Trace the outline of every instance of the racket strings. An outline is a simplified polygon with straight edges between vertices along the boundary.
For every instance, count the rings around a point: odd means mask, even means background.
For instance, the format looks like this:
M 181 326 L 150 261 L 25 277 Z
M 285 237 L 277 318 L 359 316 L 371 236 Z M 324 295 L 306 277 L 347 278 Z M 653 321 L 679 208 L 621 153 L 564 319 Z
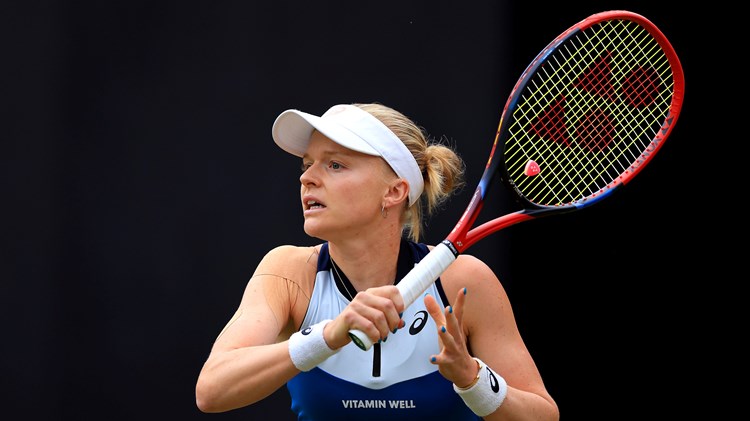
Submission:
M 583 51 L 588 55 L 575 63 L 592 63 L 586 67 L 574 66 L 576 71 L 582 73 L 573 82 L 574 87 L 587 93 L 588 100 L 571 101 L 567 109 L 571 110 L 580 109 L 582 117 L 579 121 L 575 130 L 575 135 L 583 149 L 567 149 L 574 153 L 564 154 L 562 162 L 579 161 L 580 165 L 570 166 L 560 166 L 567 169 L 565 173 L 566 177 L 574 170 L 583 170 L 597 168 L 604 168 L 611 178 L 612 170 L 611 162 L 606 155 L 585 153 L 586 152 L 599 152 L 605 150 L 612 141 L 614 124 L 613 116 L 603 110 L 607 102 L 612 102 L 613 98 L 612 68 L 611 64 L 612 54 L 608 49 L 604 48 L 602 54 L 590 55 L 597 50 L 592 47 L 577 51 Z M 574 173 L 579 179 L 577 184 L 569 182 L 564 184 L 566 197 L 586 196 L 590 191 L 584 189 L 591 185 L 596 178 L 589 171 L 584 177 L 582 173 Z M 547 190 L 554 193 L 554 190 Z
M 653 148 L 652 144 L 669 113 L 673 92 L 673 76 L 669 61 L 659 44 L 647 30 L 635 22 L 624 20 L 611 20 L 598 23 L 575 34 L 554 49 L 526 83 L 518 97 L 505 144 L 506 167 L 512 182 L 522 195 L 536 204 L 547 206 L 570 205 L 594 196 L 604 191 L 632 168 Z M 531 176 L 523 174 L 528 161 L 537 162 L 540 172 Z

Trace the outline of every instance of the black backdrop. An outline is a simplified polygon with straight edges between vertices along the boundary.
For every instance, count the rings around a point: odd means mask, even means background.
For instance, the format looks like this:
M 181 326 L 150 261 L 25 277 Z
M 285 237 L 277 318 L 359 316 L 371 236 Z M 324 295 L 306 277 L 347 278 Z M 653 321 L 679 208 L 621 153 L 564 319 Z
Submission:
M 699 85 L 692 70 L 698 66 L 687 9 L 671 1 L 573 1 L 542 5 L 530 1 L 442 2 L 429 1 L 335 2 L 29 1 L 3 6 L 4 64 L 2 167 L 5 193 L 2 260 L 2 409 L 15 418 L 60 420 L 117 419 L 292 419 L 285 388 L 263 403 L 222 414 L 200 414 L 194 403 L 194 382 L 213 340 L 233 312 L 256 263 L 269 248 L 282 244 L 312 244 L 318 240 L 305 237 L 298 202 L 298 161 L 274 146 L 269 133 L 276 114 L 289 107 L 319 113 L 336 103 L 378 101 L 403 111 L 434 135 L 454 143 L 469 165 L 467 178 L 471 186 L 428 223 L 428 243 L 443 239 L 465 206 L 482 169 L 507 94 L 529 61 L 558 33 L 591 13 L 622 8 L 643 14 L 659 26 L 680 53 L 687 80 L 685 107 L 673 135 L 652 164 L 628 188 L 587 211 L 516 225 L 477 244 L 470 252 L 486 260 L 498 273 L 510 295 L 524 337 L 565 420 L 607 419 L 611 410 L 624 417 L 637 416 L 649 405 L 666 415 L 677 409 L 662 407 L 663 387 L 689 398 L 691 376 L 677 361 L 690 347 L 686 331 L 694 316 L 679 292 L 683 281 L 674 272 L 697 257 L 682 224 L 667 209 L 690 195 L 690 185 L 679 184 L 693 163 Z M 512 208 L 498 192 L 485 207 L 490 214 Z

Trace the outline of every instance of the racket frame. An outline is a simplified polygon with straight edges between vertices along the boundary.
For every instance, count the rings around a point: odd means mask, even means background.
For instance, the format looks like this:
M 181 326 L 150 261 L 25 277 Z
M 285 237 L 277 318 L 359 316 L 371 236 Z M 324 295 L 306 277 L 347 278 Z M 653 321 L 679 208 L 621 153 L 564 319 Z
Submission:
M 559 35 L 542 50 L 526 68 L 516 83 L 504 107 L 490 154 L 483 173 L 468 205 L 457 223 L 446 238 L 432 249 L 397 285 L 407 307 L 413 303 L 459 256 L 478 241 L 493 233 L 513 225 L 536 218 L 570 212 L 588 207 L 607 197 L 634 178 L 653 157 L 670 134 L 678 118 L 684 94 L 684 76 L 680 62 L 672 46 L 662 32 L 646 18 L 633 12 L 622 10 L 614 10 L 594 14 L 574 25 Z M 674 80 L 671 106 L 661 127 L 641 156 L 632 163 L 629 168 L 604 187 L 594 194 L 564 205 L 552 206 L 540 205 L 527 200 L 514 183 L 505 166 L 500 166 L 504 152 L 504 142 L 508 134 L 503 125 L 505 120 L 512 115 L 526 86 L 539 68 L 560 45 L 583 30 L 602 21 L 621 19 L 635 22 L 649 32 L 664 52 L 669 62 Z M 495 178 L 500 178 L 522 204 L 523 209 L 495 218 L 473 227 L 482 209 L 486 195 Z M 353 330 L 348 333 L 355 344 L 364 351 L 370 349 L 372 342 L 363 331 Z

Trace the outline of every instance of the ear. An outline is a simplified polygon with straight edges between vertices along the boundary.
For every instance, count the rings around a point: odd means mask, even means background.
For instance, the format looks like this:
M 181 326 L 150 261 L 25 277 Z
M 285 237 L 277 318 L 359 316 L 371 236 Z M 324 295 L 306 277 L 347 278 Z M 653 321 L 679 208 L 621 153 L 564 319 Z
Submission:
M 408 201 L 408 197 L 409 187 L 408 182 L 400 178 L 396 178 L 391 182 L 385 195 L 383 199 L 385 207 L 388 208 L 404 203 Z

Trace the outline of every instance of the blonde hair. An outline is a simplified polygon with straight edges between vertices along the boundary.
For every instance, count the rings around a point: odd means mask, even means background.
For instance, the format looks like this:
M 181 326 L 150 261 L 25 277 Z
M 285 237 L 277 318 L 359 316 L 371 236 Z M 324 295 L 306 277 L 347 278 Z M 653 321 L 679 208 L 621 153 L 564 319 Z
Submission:
M 405 145 L 413 155 L 421 171 L 424 181 L 424 190 L 418 201 L 411 208 L 406 201 L 401 217 L 403 230 L 409 239 L 416 242 L 421 238 L 424 218 L 430 216 L 456 191 L 464 185 L 464 176 L 465 164 L 459 155 L 450 147 L 429 138 L 424 130 L 403 114 L 389 107 L 376 103 L 367 104 L 353 104 L 374 116 L 388 127 Z

